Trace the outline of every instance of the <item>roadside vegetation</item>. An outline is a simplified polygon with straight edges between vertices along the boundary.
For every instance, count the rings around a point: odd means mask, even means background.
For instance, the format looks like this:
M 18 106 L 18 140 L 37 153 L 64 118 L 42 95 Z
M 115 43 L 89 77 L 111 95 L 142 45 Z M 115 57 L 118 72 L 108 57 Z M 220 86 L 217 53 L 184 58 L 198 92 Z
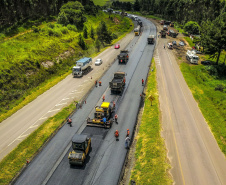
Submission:
M 44 144 L 54 135 L 55 131 L 62 127 L 64 123 L 66 118 L 73 112 L 75 108 L 75 104 L 74 103 L 66 107 L 61 111 L 54 116 L 50 118 L 46 121 L 36 130 L 31 134 L 24 140 L 11 152 L 3 159 L 1 160 L 0 165 L 1 172 L 0 175 L 0 184 L 9 184 L 13 179 L 16 175 L 18 175 L 22 168 L 26 166 L 26 162 L 31 160 L 39 151 Z
M 0 105 L 0 122 L 18 110 L 27 103 L 34 99 L 43 92 L 40 88 L 45 86 L 45 89 L 52 87 L 54 83 L 48 85 L 49 81 L 57 83 L 64 77 L 75 63 L 76 60 L 85 56 L 90 56 L 109 46 L 113 43 L 120 37 L 132 29 L 132 21 L 119 15 L 112 15 L 110 16 L 96 9 L 92 10 L 95 15 L 89 14 L 85 14 L 85 8 L 78 2 L 71 2 L 61 8 L 56 22 L 44 23 L 39 26 L 33 26 L 31 31 L 7 40 L 6 37 L 0 44 L 1 49 L 0 54 L 0 71 L 1 75 L 0 82 L 0 96 L 1 100 Z M 69 9 L 71 14 L 64 13 Z M 77 8 L 75 12 L 70 6 Z
M 135 139 L 137 140 L 135 155 L 135 164 L 133 169 L 131 173 L 131 178 L 129 178 L 137 183 L 135 184 L 157 184 L 155 185 L 163 184 L 167 185 L 168 184 L 172 184 L 172 180 L 168 172 L 170 168 L 170 165 L 167 159 L 167 153 L 163 138 L 161 136 L 161 130 L 159 106 L 158 93 L 157 89 L 156 70 L 153 58 L 151 69 L 149 73 L 149 76 L 147 80 L 147 85 L 145 102 L 144 111 L 142 117 L 138 135 Z M 151 106 L 151 101 L 147 98 L 152 95 L 155 98 Z

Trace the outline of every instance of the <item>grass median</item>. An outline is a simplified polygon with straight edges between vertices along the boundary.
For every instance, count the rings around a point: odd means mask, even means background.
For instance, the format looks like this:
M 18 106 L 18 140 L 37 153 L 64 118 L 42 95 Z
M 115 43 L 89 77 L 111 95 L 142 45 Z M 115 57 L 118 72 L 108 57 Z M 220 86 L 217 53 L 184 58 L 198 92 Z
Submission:
M 75 108 L 75 104 L 74 103 L 66 107 L 61 111 L 54 116 L 50 118 L 46 121 L 36 130 L 31 134 L 23 141 L 11 152 L 0 162 L 0 167 L 1 171 L 0 176 L 0 183 L 1 185 L 5 184 L 9 184 L 16 175 L 20 172 L 22 168 L 26 166 L 26 160 L 31 160 L 37 153 L 40 149 L 49 139 L 63 124 L 64 122 L 66 117 L 68 117 Z
M 147 85 L 145 103 L 144 111 L 142 116 L 141 123 L 139 128 L 139 132 L 136 138 L 137 142 L 135 156 L 135 164 L 133 169 L 131 173 L 131 180 L 133 180 L 138 184 L 172 184 L 172 181 L 169 175 L 168 170 L 170 169 L 170 165 L 167 160 L 167 153 L 163 138 L 161 136 L 161 130 L 159 106 L 157 86 L 156 75 L 156 70 L 154 62 L 154 58 L 152 61 L 152 67 L 153 71 L 150 71 L 149 76 L 147 81 Z M 147 98 L 151 95 L 155 98 L 151 106 L 151 101 Z

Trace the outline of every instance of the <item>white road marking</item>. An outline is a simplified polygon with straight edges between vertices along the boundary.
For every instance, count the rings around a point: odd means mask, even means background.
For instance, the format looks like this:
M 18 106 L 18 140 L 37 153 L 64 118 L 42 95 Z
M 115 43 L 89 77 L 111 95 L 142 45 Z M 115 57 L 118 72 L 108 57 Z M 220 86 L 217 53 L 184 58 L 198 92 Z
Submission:
M 24 134 L 26 135 L 22 135 L 17 138 L 20 139 L 20 138 L 28 136 L 30 134 Z
M 67 100 L 71 98 L 65 98 L 61 100 Z
M 48 117 L 42 117 L 38 120 L 46 119 Z
M 60 106 L 68 103 L 66 102 L 64 103 L 54 105 L 56 106 Z
M 38 126 L 40 125 L 33 125 L 28 128 L 33 128 Z
M 48 111 L 48 112 L 52 112 L 60 110 L 61 109 L 56 109 L 52 110 Z

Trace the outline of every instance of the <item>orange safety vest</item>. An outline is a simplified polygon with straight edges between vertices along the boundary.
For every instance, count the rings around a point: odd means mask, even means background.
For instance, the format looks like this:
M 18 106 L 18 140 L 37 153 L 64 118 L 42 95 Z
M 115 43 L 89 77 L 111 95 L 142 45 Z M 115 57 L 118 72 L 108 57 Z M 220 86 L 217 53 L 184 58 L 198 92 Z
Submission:
M 129 129 L 127 129 L 127 136 L 129 136 L 130 132 L 129 133 Z
M 116 130 L 115 133 L 115 137 L 118 137 L 119 135 L 118 130 Z
M 118 119 L 118 115 L 116 113 L 115 115 L 115 119 Z

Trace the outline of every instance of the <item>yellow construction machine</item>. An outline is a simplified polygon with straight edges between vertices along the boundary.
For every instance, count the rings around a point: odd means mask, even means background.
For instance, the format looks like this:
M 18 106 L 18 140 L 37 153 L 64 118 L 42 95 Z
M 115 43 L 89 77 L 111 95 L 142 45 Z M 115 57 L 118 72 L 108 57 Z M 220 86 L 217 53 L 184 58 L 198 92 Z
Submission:
M 113 121 L 112 116 L 112 112 L 113 114 L 114 109 L 109 102 L 104 102 L 100 105 L 102 106 L 96 106 L 95 109 L 94 118 L 92 119 L 88 118 L 87 121 L 87 125 L 90 126 L 94 126 L 107 128 L 111 128 Z

